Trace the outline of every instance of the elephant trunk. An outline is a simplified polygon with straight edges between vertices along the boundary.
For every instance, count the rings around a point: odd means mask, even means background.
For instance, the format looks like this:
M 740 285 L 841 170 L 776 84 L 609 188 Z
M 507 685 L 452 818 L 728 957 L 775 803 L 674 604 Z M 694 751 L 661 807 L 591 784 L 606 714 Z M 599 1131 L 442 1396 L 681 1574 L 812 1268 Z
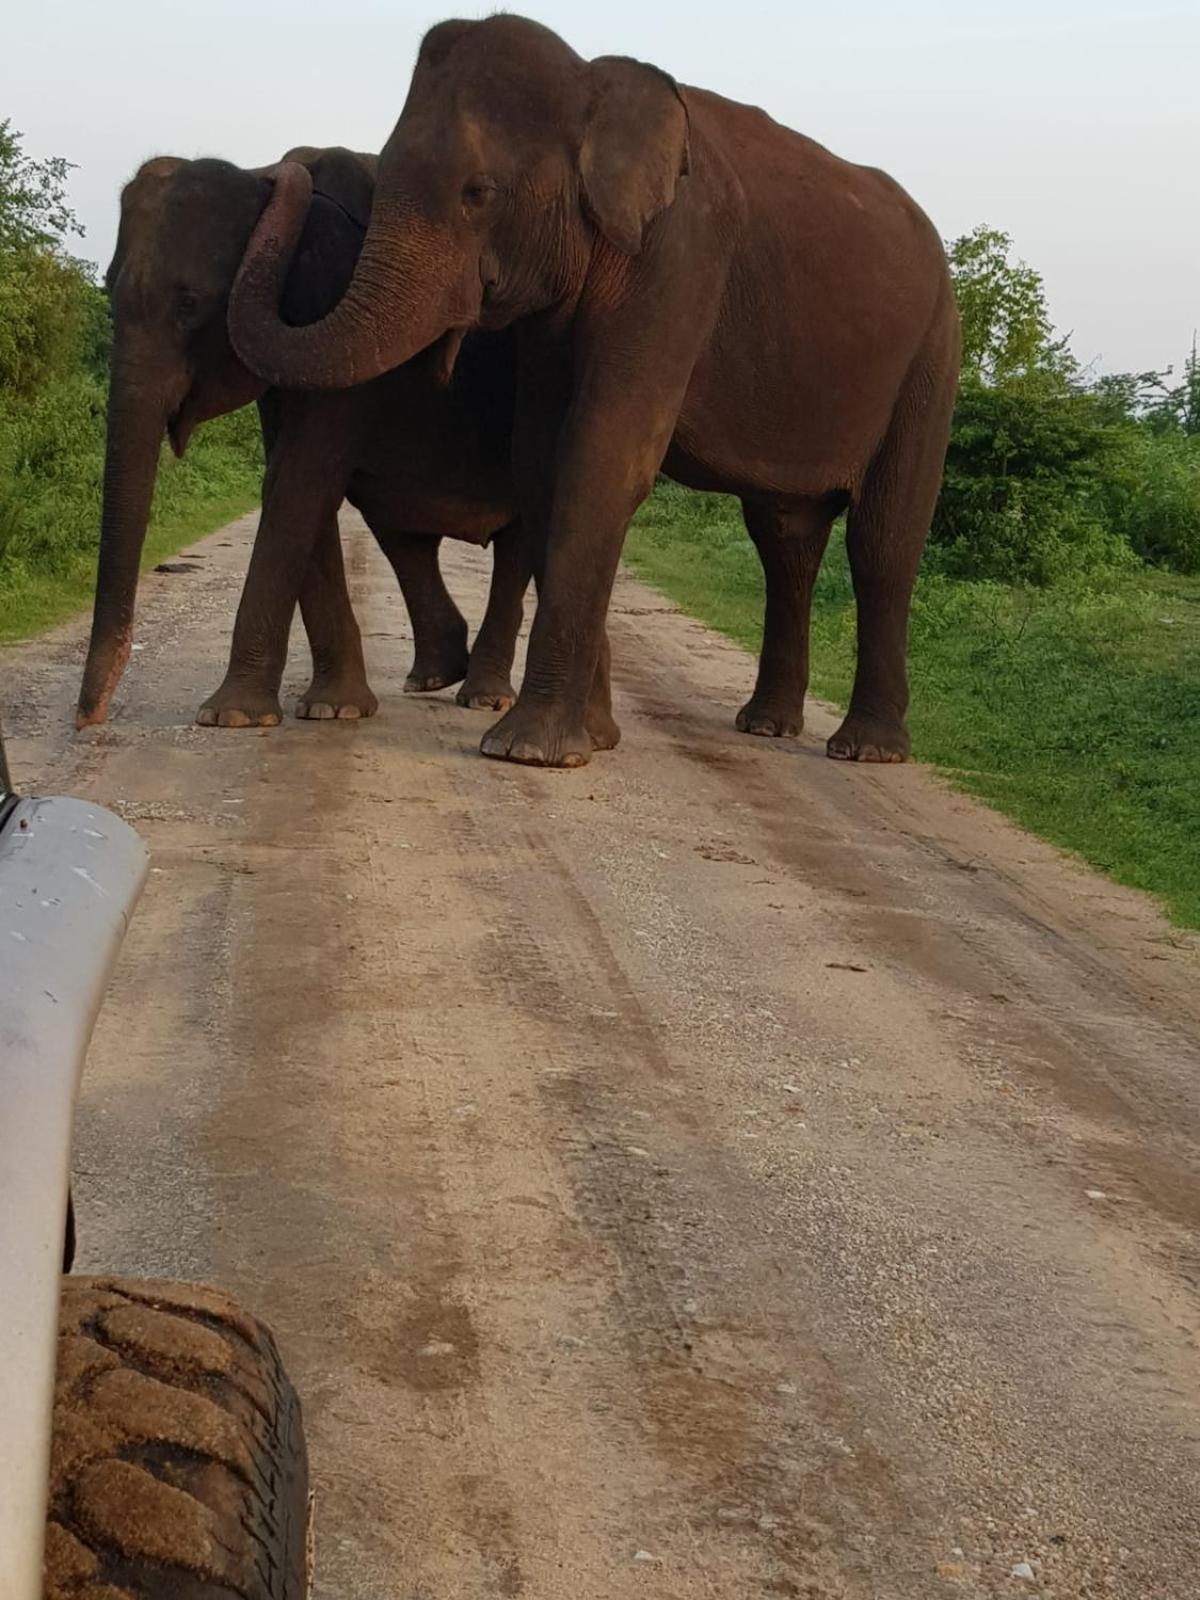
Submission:
M 230 300 L 229 329 L 234 348 L 244 363 L 271 384 L 286 388 L 325 389 L 352 387 L 405 363 L 453 327 L 469 325 L 478 316 L 478 302 L 468 306 L 461 291 L 461 263 L 454 253 L 449 231 L 377 196 L 371 222 L 350 286 L 336 308 L 321 321 L 295 328 L 282 322 L 278 309 L 283 286 L 302 231 L 311 195 L 311 174 L 296 162 L 283 162 L 276 171 L 274 191 L 247 248 Z
M 161 443 L 172 399 L 161 384 L 145 385 L 127 371 L 118 351 L 114 351 L 109 399 L 100 548 L 91 637 L 77 709 L 76 724 L 79 728 L 105 721 L 110 700 L 128 661 L 141 554 L 147 530 Z

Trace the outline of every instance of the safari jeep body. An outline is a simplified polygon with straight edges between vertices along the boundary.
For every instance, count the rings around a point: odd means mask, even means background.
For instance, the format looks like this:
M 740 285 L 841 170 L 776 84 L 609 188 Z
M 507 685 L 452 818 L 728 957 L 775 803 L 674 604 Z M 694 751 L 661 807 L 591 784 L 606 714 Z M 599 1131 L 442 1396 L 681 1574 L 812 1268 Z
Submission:
M 298 1403 L 268 1332 L 217 1290 L 170 1283 L 63 1276 L 75 1100 L 95 1019 L 148 870 L 146 850 L 133 829 L 96 804 L 69 798 L 16 797 L 0 740 L 0 1596 L 8 1600 L 86 1600 L 90 1594 L 158 1600 L 183 1592 L 200 1597 L 245 1594 L 253 1600 L 302 1600 L 309 1588 L 307 1472 Z M 249 1406 L 246 1394 L 270 1397 Z

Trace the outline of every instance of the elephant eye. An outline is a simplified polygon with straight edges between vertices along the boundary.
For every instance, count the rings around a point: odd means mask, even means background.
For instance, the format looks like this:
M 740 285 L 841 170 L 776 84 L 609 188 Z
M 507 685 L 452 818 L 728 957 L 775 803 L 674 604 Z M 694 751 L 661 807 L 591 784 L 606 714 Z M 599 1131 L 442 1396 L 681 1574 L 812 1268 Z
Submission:
M 186 317 L 194 314 L 200 305 L 200 296 L 188 290 L 180 290 L 176 297 L 176 309 L 179 314 Z
M 497 185 L 492 179 L 482 176 L 477 176 L 468 180 L 463 186 L 463 202 L 469 209 L 479 209 L 486 205 L 497 192 Z

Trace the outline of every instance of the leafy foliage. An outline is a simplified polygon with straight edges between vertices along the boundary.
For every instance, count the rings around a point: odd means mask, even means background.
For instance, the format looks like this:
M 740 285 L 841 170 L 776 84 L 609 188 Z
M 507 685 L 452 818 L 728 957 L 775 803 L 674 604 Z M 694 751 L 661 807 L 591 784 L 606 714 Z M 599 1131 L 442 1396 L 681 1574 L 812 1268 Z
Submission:
M 1039 374 L 1067 374 L 1073 365 L 1062 341 L 1055 341 L 1041 276 L 1024 262 L 1010 260 L 1012 241 L 1007 233 L 981 225 L 948 245 L 948 253 L 962 328 L 962 369 L 965 377 L 998 387 Z
M 38 162 L 24 154 L 9 121 L 0 122 L 0 391 L 31 398 L 39 386 L 68 370 L 76 360 L 84 328 L 95 324 L 102 296 L 92 283 L 89 267 L 68 254 L 62 245 L 63 235 L 80 231 L 64 197 L 69 163 L 56 159 Z
M 1124 536 L 1111 524 L 1105 487 L 1118 447 L 1119 430 L 1107 425 L 1091 397 L 1080 390 L 1014 380 L 1001 388 L 968 378 L 960 389 L 942 491 L 932 528 L 931 565 L 950 575 L 1043 585 L 1071 577 L 1131 568 L 1136 558 Z
M 0 402 L 0 588 L 32 575 L 70 576 L 94 562 L 98 541 L 105 438 L 106 391 L 103 382 L 83 371 L 49 383 L 31 402 Z M 261 441 L 255 412 L 249 408 L 208 425 L 178 462 L 164 446 L 155 491 L 151 525 L 184 518 L 190 507 L 207 499 L 222 503 L 252 499 L 261 473 Z
M 1200 448 L 1194 442 L 1200 407 L 1200 365 L 1193 350 L 1180 384 L 1169 384 L 1170 373 L 1125 374 L 1087 381 L 1052 327 L 1041 279 L 1033 269 L 1011 257 L 1011 240 L 1000 231 L 981 227 L 948 246 L 963 331 L 963 367 L 943 487 L 930 532 L 930 566 L 951 576 L 1048 585 L 1069 578 L 1108 579 L 1142 560 L 1167 563 L 1184 572 L 1200 571 Z
M 1185 362 L 1182 376 L 1178 382 L 1172 384 L 1173 370 L 1104 375 L 1095 381 L 1093 391 L 1112 416 L 1137 418 L 1158 433 L 1181 433 L 1189 437 L 1200 435 L 1200 349 L 1194 334 L 1192 348 Z
M 65 186 L 72 164 L 61 158 L 50 158 L 39 161 L 27 155 L 21 148 L 21 135 L 14 130 L 8 118 L 0 121 L 0 251 L 27 249 L 57 249 L 63 236 L 83 232 L 66 202 Z
M 1189 574 L 1200 573 L 1200 434 L 1189 434 L 1180 429 L 1162 429 L 1142 426 L 1124 429 L 1120 449 L 1113 458 L 1111 473 L 1104 487 L 1111 525 L 1120 530 L 1133 552 L 1145 562 Z

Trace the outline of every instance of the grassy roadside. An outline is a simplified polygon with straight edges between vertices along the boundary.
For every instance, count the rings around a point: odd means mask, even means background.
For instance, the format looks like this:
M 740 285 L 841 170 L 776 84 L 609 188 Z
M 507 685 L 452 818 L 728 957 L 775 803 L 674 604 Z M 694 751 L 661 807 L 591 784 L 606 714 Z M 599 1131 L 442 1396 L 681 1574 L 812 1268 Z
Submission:
M 978 795 L 1032 831 L 1072 851 L 1116 880 L 1158 896 L 1178 923 L 1200 929 L 1200 578 L 1181 578 L 1143 571 L 1102 588 L 1016 589 L 925 574 L 918 587 L 911 632 L 912 728 L 916 756 L 938 767 L 956 786 Z M 734 501 L 662 485 L 639 514 L 625 547 L 628 566 L 679 605 L 751 651 L 759 647 L 762 607 L 761 573 Z M 844 706 L 853 670 L 854 610 L 844 553 L 836 533 L 817 588 L 813 624 L 813 692 Z
M 0 645 L 21 641 L 92 605 L 95 581 L 95 557 L 80 557 L 66 570 L 57 574 L 22 574 L 10 582 L 0 581 Z M 258 499 L 257 485 L 244 491 L 202 497 L 149 529 L 141 561 L 143 571 L 251 509 Z
M 33 405 L 0 410 L 0 644 L 25 638 L 90 605 L 94 587 L 103 475 L 104 437 L 104 390 L 90 379 L 63 382 Z M 197 434 L 183 460 L 175 461 L 164 447 L 142 564 L 143 569 L 255 505 L 261 486 L 261 448 L 256 414 L 249 409 L 209 424 Z

